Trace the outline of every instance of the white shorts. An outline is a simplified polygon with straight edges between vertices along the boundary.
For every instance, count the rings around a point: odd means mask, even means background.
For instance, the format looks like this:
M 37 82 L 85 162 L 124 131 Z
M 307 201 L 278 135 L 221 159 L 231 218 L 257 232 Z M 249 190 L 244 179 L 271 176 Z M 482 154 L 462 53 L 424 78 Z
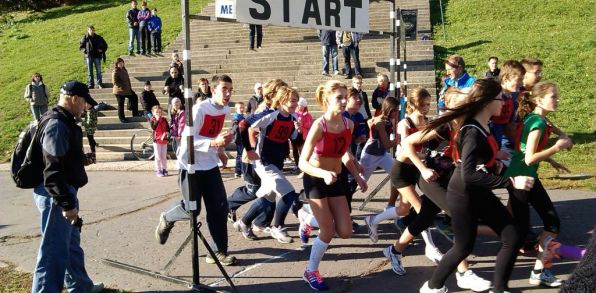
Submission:
M 263 165 L 260 160 L 254 162 L 256 174 L 257 173 L 261 180 L 261 187 L 257 190 L 256 195 L 258 197 L 264 197 L 271 202 L 274 202 L 276 198 L 280 198 L 285 195 L 295 190 L 291 183 L 287 180 L 283 172 L 273 165 Z
M 368 180 L 372 174 L 377 168 L 377 167 L 381 167 L 387 174 L 389 174 L 394 161 L 390 153 L 385 153 L 384 155 L 380 156 L 371 155 L 363 152 L 359 163 L 360 163 L 364 170 L 363 174 L 364 180 Z

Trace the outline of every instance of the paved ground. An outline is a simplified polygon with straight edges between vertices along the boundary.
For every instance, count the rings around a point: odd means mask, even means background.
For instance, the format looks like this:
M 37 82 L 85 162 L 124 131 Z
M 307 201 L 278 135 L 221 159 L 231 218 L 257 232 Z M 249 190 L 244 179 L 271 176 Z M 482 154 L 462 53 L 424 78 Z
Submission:
M 162 269 L 189 233 L 188 225 L 182 222 L 175 226 L 167 245 L 158 245 L 153 235 L 159 213 L 179 197 L 176 176 L 157 178 L 149 171 L 132 171 L 152 169 L 150 163 L 126 162 L 117 164 L 97 164 L 89 173 L 90 183 L 80 191 L 81 213 L 85 221 L 82 238 L 86 254 L 88 271 L 94 280 L 103 282 L 110 287 L 138 292 L 174 292 L 187 290 L 185 286 L 107 266 L 101 259 L 110 259 L 155 271 Z M 404 263 L 407 269 L 407 276 L 399 277 L 393 273 L 380 251 L 396 239 L 396 228 L 389 223 L 380 225 L 380 241 L 372 245 L 364 228 L 350 240 L 334 239 L 321 265 L 320 269 L 334 292 L 415 292 L 432 273 L 435 266 L 424 257 L 424 246 L 421 240 L 416 240 L 405 253 Z M 231 252 L 240 259 L 239 265 L 226 268 L 240 292 L 309 292 L 301 278 L 309 253 L 309 248 L 301 248 L 299 243 L 281 244 L 262 234 L 260 240 L 249 243 L 229 226 Z M 33 203 L 30 190 L 16 190 L 7 171 L 0 171 L 0 185 L 3 191 L 0 197 L 0 261 L 15 263 L 22 271 L 33 271 L 39 242 L 39 215 Z M 550 194 L 562 219 L 562 241 L 570 244 L 585 245 L 596 222 L 593 212 L 596 208 L 595 192 L 560 190 L 550 190 Z M 483 236 L 477 241 L 474 253 L 469 259 L 473 269 L 486 278 L 492 278 L 495 255 L 499 245 L 498 240 Z M 531 286 L 526 282 L 533 259 L 522 255 L 518 260 L 510 286 L 525 292 L 555 292 L 557 290 Z M 202 283 L 212 285 L 223 291 L 231 291 L 217 268 L 204 262 L 205 248 L 200 245 L 200 271 Z M 190 247 L 187 247 L 173 265 L 169 275 L 191 280 Z M 554 272 L 566 279 L 577 262 L 561 261 L 554 266 Z M 356 222 L 363 223 L 364 212 L 356 211 L 365 195 L 357 194 L 354 202 Z M 439 233 L 433 233 L 435 241 L 444 253 L 451 246 Z M 228 194 L 241 184 L 241 179 L 224 178 Z M 290 234 L 297 237 L 297 219 L 290 213 L 288 220 Z M 368 206 L 382 209 L 387 188 Z M 446 283 L 451 292 L 460 292 L 452 275 Z M 375 173 L 369 185 L 376 186 L 385 175 Z M 294 176 L 289 176 L 294 183 L 301 181 Z M 7 165 L 0 165 L 0 170 L 6 170 Z M 243 207 L 239 212 L 241 216 L 247 208 Z M 501 190 L 498 195 L 507 198 Z M 206 227 L 203 232 L 209 238 Z M 106 172 L 98 170 L 120 170 Z

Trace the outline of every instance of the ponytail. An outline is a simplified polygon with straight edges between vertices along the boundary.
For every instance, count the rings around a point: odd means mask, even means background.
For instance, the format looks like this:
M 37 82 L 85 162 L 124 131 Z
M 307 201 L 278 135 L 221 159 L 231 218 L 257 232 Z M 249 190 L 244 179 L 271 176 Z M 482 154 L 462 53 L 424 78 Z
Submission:
M 318 86 L 315 92 L 315 100 L 319 105 L 325 109 L 326 109 L 328 105 L 327 101 L 328 95 L 329 97 L 332 93 L 340 88 L 343 88 L 347 90 L 347 88 L 345 84 L 339 81 L 335 80 L 330 80 L 325 83 Z
M 525 92 L 521 93 L 518 99 L 519 106 L 518 109 L 518 117 L 523 118 L 528 114 L 534 111 L 540 100 L 547 94 L 549 90 L 553 89 L 557 89 L 557 85 L 553 82 L 549 81 L 544 81 L 536 84 L 533 88 L 531 92 Z
M 406 113 L 410 114 L 419 109 L 421 102 L 426 98 L 430 98 L 431 96 L 429 92 L 425 89 L 421 87 L 412 90 L 408 96 L 407 100 L 407 104 Z

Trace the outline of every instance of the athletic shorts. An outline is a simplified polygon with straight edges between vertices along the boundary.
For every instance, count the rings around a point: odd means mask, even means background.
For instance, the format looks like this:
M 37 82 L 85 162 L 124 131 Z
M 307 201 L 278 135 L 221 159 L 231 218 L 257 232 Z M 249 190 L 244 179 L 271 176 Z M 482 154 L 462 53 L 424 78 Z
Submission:
M 399 160 L 395 160 L 390 173 L 392 186 L 396 188 L 401 188 L 412 185 L 416 185 L 420 176 L 420 172 L 415 165 L 401 162 Z
M 348 191 L 347 189 L 348 187 L 347 176 L 342 172 L 334 183 L 330 185 L 327 185 L 322 178 L 311 176 L 305 173 L 303 177 L 304 190 L 307 198 L 312 199 L 320 199 L 324 198 L 333 197 L 346 196 Z

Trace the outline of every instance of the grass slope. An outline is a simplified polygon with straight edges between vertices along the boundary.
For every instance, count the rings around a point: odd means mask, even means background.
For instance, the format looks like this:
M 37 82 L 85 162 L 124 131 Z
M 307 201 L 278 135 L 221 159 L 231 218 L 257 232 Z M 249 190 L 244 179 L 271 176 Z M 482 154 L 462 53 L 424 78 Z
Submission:
M 109 76 L 105 72 L 115 58 L 123 54 L 127 54 L 128 32 L 125 15 L 130 6 L 129 1 L 100 0 L 96 1 L 85 1 L 81 4 L 50 9 L 41 13 L 19 13 L 0 16 L 4 22 L 0 24 L 0 84 L 2 88 L 0 92 L 0 163 L 7 160 L 18 135 L 22 129 L 30 120 L 31 116 L 28 103 L 23 97 L 24 90 L 34 72 L 40 72 L 52 95 L 52 103 L 56 101 L 60 85 L 66 80 L 75 79 L 86 82 L 87 78 L 83 55 L 78 48 L 81 37 L 85 34 L 87 24 L 93 24 L 96 28 L 96 32 L 106 40 L 109 46 L 107 53 L 107 62 L 103 64 L 104 80 Z M 181 32 L 181 10 L 180 1 L 162 0 L 149 0 L 148 4 L 149 8 L 157 7 L 163 24 L 162 44 L 165 48 Z M 190 13 L 197 13 L 210 1 L 206 0 L 190 1 Z M 5 21 L 13 19 L 15 23 L 9 24 Z
M 544 71 L 543 80 L 553 80 L 559 84 L 561 99 L 558 112 L 550 115 L 551 120 L 570 135 L 575 144 L 571 152 L 565 151 L 555 155 L 555 159 L 565 164 L 575 173 L 585 173 L 596 175 L 595 147 L 596 127 L 596 86 L 595 53 L 596 33 L 594 29 L 595 11 L 595 1 L 591 0 L 564 1 L 548 0 L 506 1 L 490 2 L 479 0 L 443 0 L 445 15 L 447 40 L 443 40 L 443 32 L 440 22 L 439 1 L 432 0 L 433 35 L 435 40 L 435 57 L 437 69 L 443 69 L 442 61 L 450 54 L 457 53 L 465 57 L 467 70 L 474 76 L 482 76 L 487 69 L 487 58 L 492 55 L 499 57 L 501 65 L 507 59 L 522 59 L 530 56 L 537 57 L 544 62 Z M 540 171 L 549 187 L 576 188 L 586 188 L 596 191 L 596 179 L 569 181 L 546 179 L 557 174 L 548 164 L 542 164 Z

